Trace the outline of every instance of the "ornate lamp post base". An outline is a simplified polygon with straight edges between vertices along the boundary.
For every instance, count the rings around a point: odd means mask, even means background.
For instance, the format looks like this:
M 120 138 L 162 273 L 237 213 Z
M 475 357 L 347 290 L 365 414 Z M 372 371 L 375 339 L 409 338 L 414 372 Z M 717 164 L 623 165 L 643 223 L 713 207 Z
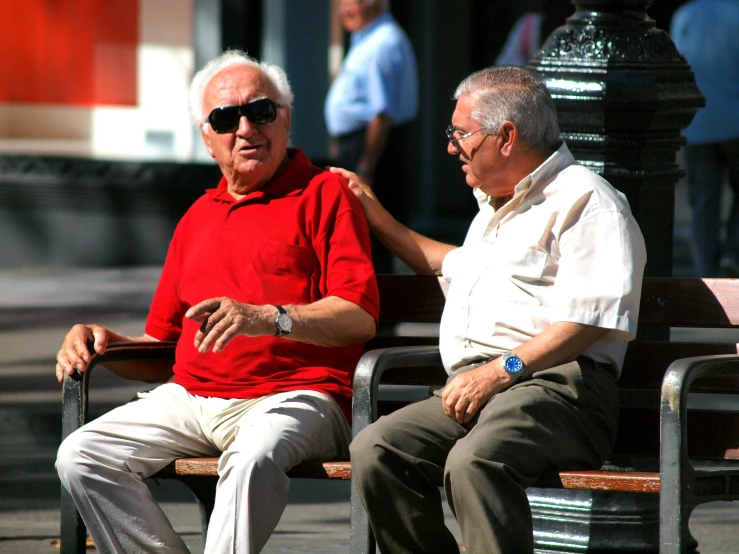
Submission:
M 697 88 L 690 68 L 676 50 L 667 33 L 658 29 L 646 12 L 652 0 L 572 0 L 577 10 L 564 26 L 555 30 L 529 66 L 544 75 L 557 107 L 562 135 L 576 159 L 601 175 L 626 195 L 644 234 L 648 253 L 647 276 L 670 276 L 672 269 L 672 250 L 674 186 L 680 175 L 675 155 L 684 142 L 680 134 L 703 104 L 703 98 Z M 658 552 L 659 519 L 657 495 L 563 490 L 530 489 L 528 493 L 534 520 L 535 548 L 538 553 L 585 552 L 602 554 L 620 552 Z M 697 542 L 690 537 L 689 552 L 696 552 Z M 667 338 L 668 329 L 649 334 Z
M 658 496 L 653 494 L 621 493 L 590 491 L 563 490 L 554 492 L 550 489 L 530 488 L 527 492 L 534 521 L 535 553 L 540 554 L 582 553 L 595 554 L 638 553 L 659 553 L 659 538 Z M 697 554 L 697 543 L 693 537 L 687 537 L 687 554 Z

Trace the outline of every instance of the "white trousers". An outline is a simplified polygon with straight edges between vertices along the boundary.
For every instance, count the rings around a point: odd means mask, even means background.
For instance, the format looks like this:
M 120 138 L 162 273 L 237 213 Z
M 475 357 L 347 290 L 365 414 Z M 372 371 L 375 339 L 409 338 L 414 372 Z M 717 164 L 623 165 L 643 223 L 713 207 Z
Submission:
M 252 399 L 223 399 L 190 395 L 179 385 L 169 383 L 141 395 L 141 399 L 112 410 L 74 432 L 60 445 L 56 465 L 62 484 L 70 493 L 100 553 L 188 553 L 186 545 L 173 528 L 143 481 L 178 457 L 204 457 L 221 455 L 218 467 L 219 480 L 205 548 L 205 554 L 256 553 L 263 548 L 286 507 L 289 479 L 284 472 L 306 460 L 348 459 L 349 428 L 345 415 L 333 399 L 321 393 L 310 391 L 296 391 Z

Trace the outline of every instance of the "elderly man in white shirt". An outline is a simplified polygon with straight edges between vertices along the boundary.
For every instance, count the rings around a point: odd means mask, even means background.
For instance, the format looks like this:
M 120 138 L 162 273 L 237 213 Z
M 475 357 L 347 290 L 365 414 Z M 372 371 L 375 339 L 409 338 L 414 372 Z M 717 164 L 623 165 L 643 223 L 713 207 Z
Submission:
M 625 197 L 600 177 L 576 162 L 560 137 L 554 104 L 541 78 L 527 69 L 500 65 L 471 74 L 457 87 L 457 103 L 448 132 L 450 154 L 459 156 L 468 183 L 481 206 L 462 247 L 444 244 L 417 234 L 393 219 L 358 176 L 340 169 L 364 207 L 372 231 L 392 251 L 419 274 L 439 274 L 451 283 L 440 327 L 440 351 L 450 380 L 436 395 L 380 419 L 357 435 L 351 447 L 354 478 L 381 552 L 456 553 L 457 541 L 444 525 L 438 487 L 443 485 L 450 505 L 460 525 L 467 553 L 533 553 L 532 519 L 525 491 L 546 472 L 600 467 L 614 446 L 618 416 L 618 381 L 628 341 L 634 339 L 646 253 L 643 238 Z

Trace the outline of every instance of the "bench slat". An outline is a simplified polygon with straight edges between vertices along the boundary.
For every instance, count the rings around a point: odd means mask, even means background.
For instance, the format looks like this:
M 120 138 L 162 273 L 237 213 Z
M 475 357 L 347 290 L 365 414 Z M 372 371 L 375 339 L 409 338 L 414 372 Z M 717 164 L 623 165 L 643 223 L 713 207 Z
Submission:
M 336 462 L 306 462 L 297 466 L 288 472 L 287 476 L 301 478 L 338 479 L 347 480 L 351 478 L 350 461 L 338 461 Z M 163 477 L 190 476 L 217 476 L 218 457 L 209 457 L 207 458 L 180 458 L 159 472 L 158 476 Z
M 657 326 L 724 328 L 739 325 L 739 279 L 688 279 L 666 278 L 644 278 L 639 317 L 639 326 L 659 325 Z
M 688 453 L 691 458 L 718 460 L 739 460 L 739 412 L 703 410 L 691 410 L 688 420 Z M 618 432 L 613 454 L 620 456 L 630 456 L 658 458 L 660 442 L 660 417 L 658 409 L 640 408 L 625 408 L 620 411 Z
M 624 362 L 624 368 L 619 381 L 619 389 L 652 389 L 660 392 L 663 377 L 670 364 L 677 359 L 710 355 L 737 354 L 737 344 L 716 343 L 639 341 L 629 343 Z M 739 380 L 732 378 L 701 380 L 696 382 L 691 390 L 695 392 L 710 392 L 733 393 L 739 392 Z
M 660 493 L 660 476 L 658 472 L 621 472 L 599 471 L 568 471 L 559 473 L 563 488 L 568 489 L 614 491 L 627 492 Z
M 437 277 L 433 276 L 403 275 L 382 275 L 377 277 L 380 296 L 380 310 L 382 323 L 413 322 L 439 323 L 444 305 L 445 299 Z
M 639 324 L 643 326 L 726 328 L 739 325 L 739 279 L 697 279 L 655 278 L 644 278 L 639 319 Z M 438 323 L 443 309 L 444 296 L 436 276 L 397 275 L 381 275 L 378 280 L 381 302 L 382 321 L 386 323 L 409 321 Z
M 659 492 L 659 474 L 644 472 L 581 471 L 580 471 L 566 471 L 559 474 L 562 488 L 571 489 L 615 491 Z M 347 480 L 351 478 L 351 467 L 349 461 L 338 461 L 336 462 L 307 462 L 294 468 L 287 474 L 291 477 L 308 478 L 336 479 Z M 217 470 L 218 458 L 201 458 L 179 459 L 175 461 L 173 475 L 171 465 L 159 475 L 169 477 L 190 475 L 205 476 L 217 476 Z

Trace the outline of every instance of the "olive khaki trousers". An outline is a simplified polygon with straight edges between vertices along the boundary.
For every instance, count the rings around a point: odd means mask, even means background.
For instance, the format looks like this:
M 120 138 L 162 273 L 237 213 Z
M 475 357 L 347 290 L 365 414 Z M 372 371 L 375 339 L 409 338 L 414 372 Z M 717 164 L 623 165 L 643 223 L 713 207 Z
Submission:
M 455 539 L 444 523 L 439 486 L 443 486 L 450 506 L 459 524 L 467 554 L 533 553 L 533 529 L 531 513 L 525 490 L 545 474 L 558 471 L 599 468 L 613 449 L 618 421 L 618 387 L 611 369 L 581 356 L 577 361 L 542 371 L 493 397 L 470 423 L 462 425 L 446 415 L 437 396 L 413 404 L 380 419 L 363 430 L 350 445 L 353 479 L 369 515 L 371 526 L 382 553 L 455 553 L 460 551 Z

